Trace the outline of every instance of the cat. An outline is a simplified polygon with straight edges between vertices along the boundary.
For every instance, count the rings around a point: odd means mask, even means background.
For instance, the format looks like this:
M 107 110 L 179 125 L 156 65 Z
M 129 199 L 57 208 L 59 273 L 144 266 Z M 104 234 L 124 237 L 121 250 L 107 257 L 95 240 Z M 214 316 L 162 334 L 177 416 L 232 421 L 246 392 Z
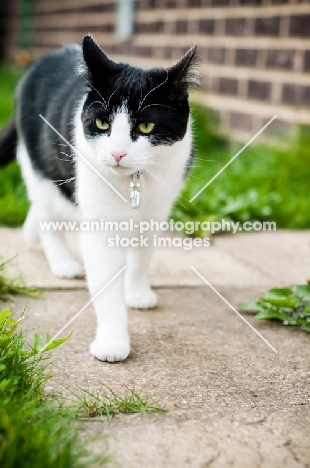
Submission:
M 169 68 L 155 68 L 146 70 L 112 61 L 89 34 L 83 38 L 82 47 L 75 45 L 65 46 L 42 57 L 28 70 L 17 87 L 16 98 L 16 116 L 0 134 L 0 162 L 3 166 L 11 160 L 15 146 L 31 205 L 23 229 L 26 242 L 31 245 L 40 241 L 52 273 L 61 278 L 82 277 L 85 269 L 89 292 L 93 302 L 97 318 L 97 332 L 90 349 L 93 356 L 100 360 L 110 362 L 126 360 L 130 352 L 126 307 L 146 309 L 157 306 L 157 294 L 151 289 L 147 276 L 147 271 L 154 250 L 153 245 L 123 248 L 107 246 L 112 232 L 80 232 L 80 241 L 84 267 L 72 256 L 61 231 L 40 231 L 38 222 L 64 220 L 90 220 L 121 221 L 133 219 L 134 223 L 151 219 L 162 221 L 167 219 L 173 203 L 184 183 L 184 176 L 190 167 L 193 151 L 190 111 L 188 97 L 189 88 L 198 84 L 199 74 L 196 67 L 197 56 L 196 45 L 189 49 L 177 63 Z M 140 206 L 133 210 L 128 202 L 130 182 L 134 185 L 134 196 L 140 196 Z M 126 265 L 126 269 L 113 280 L 105 290 L 100 290 Z M 137 234 L 136 230 L 121 234 L 130 238 Z M 47 124 L 49 123 L 64 137 L 65 141 Z M 67 141 L 77 150 L 78 154 L 66 143 Z

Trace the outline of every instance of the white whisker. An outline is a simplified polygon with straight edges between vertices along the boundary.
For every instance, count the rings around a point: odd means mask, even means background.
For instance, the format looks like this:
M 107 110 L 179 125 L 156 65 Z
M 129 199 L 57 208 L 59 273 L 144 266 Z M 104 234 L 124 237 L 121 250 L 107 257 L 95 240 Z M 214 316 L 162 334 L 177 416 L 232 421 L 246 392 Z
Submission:
M 84 77 L 83 77 L 84 79 L 88 84 L 101 98 L 103 102 L 101 103 L 105 105 L 106 110 L 108 109 L 105 99 L 103 97 L 95 87 Z
M 103 108 L 105 111 L 105 107 L 104 103 L 103 103 L 100 101 L 95 101 L 93 102 L 87 107 L 86 112 L 88 112 L 88 111 L 94 104 L 99 103 Z
M 54 180 L 53 183 L 54 183 L 58 186 L 62 185 L 66 183 L 68 183 L 76 179 L 76 177 L 72 177 L 72 178 L 61 180 Z
M 143 104 L 143 103 L 148 96 L 153 92 L 164 84 L 168 81 L 168 69 L 166 69 L 166 71 L 167 75 L 165 80 L 154 88 L 148 92 L 142 100 L 139 106 L 138 111 L 139 112 L 141 112 L 141 108 Z
M 150 104 L 146 106 L 144 106 L 144 108 L 139 112 L 141 113 L 147 108 L 153 106 L 159 106 L 174 110 L 171 106 L 164 105 L 162 104 Z
M 119 85 L 113 92 L 110 96 L 108 100 L 107 107 L 109 108 L 110 101 L 112 97 L 115 93 L 120 87 L 122 85 Z

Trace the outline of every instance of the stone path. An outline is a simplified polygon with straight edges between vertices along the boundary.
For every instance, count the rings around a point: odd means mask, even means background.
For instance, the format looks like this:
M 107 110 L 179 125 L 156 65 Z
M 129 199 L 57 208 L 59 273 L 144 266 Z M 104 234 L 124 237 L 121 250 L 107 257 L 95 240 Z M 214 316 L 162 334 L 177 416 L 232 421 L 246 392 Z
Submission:
M 241 234 L 217 237 L 211 247 L 187 252 L 181 249 L 162 249 L 157 251 L 150 272 L 151 283 L 157 288 L 160 300 L 158 308 L 152 311 L 129 311 L 132 353 L 125 362 L 113 364 L 99 362 L 89 354 L 88 347 L 94 335 L 95 319 L 91 305 L 72 325 L 73 335 L 66 345 L 53 352 L 55 375 L 50 384 L 53 390 L 68 396 L 82 387 L 96 390 L 102 381 L 121 393 L 126 386 L 143 389 L 142 393 L 159 395 L 159 403 L 168 409 L 168 414 L 145 417 L 136 414 L 115 418 L 109 425 L 104 419 L 96 418 L 84 424 L 87 435 L 94 436 L 93 450 L 110 452 L 114 460 L 111 466 L 126 468 L 168 468 L 172 467 L 301 468 L 310 467 L 310 334 L 253 319 L 249 314 L 247 318 L 277 350 L 278 354 L 269 349 L 188 266 L 193 265 L 233 306 L 249 300 L 268 287 L 305 283 L 310 274 L 309 232 L 284 231 L 275 233 Z M 55 333 L 89 300 L 84 281 L 65 281 L 54 278 L 49 272 L 42 253 L 24 249 L 20 230 L 0 229 L 0 254 L 6 258 L 18 255 L 11 265 L 12 274 L 21 273 L 28 284 L 57 288 L 44 293 L 43 300 L 16 299 L 16 306 L 23 307 L 28 302 L 27 317 L 23 320 L 26 327 L 41 326 L 39 332 Z

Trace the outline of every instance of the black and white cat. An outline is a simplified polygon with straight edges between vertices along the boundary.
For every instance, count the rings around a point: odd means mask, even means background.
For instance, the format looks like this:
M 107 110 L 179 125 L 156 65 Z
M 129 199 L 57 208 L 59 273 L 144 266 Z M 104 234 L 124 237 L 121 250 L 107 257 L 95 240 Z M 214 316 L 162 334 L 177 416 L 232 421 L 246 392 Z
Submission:
M 83 39 L 82 54 L 80 46 L 68 46 L 44 56 L 28 71 L 19 84 L 16 97 L 16 117 L 6 128 L 0 137 L 0 160 L 4 163 L 8 162 L 13 146 L 17 144 L 17 157 L 22 169 L 31 205 L 24 227 L 24 235 L 28 244 L 34 244 L 40 240 L 51 270 L 57 276 L 67 278 L 78 277 L 84 275 L 84 267 L 72 256 L 61 231 L 39 231 L 39 221 L 86 220 L 125 221 L 131 219 L 136 223 L 151 219 L 162 221 L 167 219 L 173 202 L 182 187 L 185 174 L 190 164 L 192 151 L 192 137 L 188 93 L 189 87 L 198 83 L 198 76 L 195 70 L 195 45 L 173 67 L 144 70 L 110 60 L 89 35 Z M 81 232 L 81 247 L 90 295 L 94 297 L 126 264 L 127 269 L 94 299 L 98 326 L 95 340 L 91 346 L 91 353 L 100 360 L 112 362 L 126 359 L 130 352 L 130 340 L 128 332 L 126 306 L 134 308 L 154 308 L 157 303 L 157 295 L 151 289 L 146 272 L 153 252 L 153 247 L 112 248 L 106 242 L 112 232 Z M 134 174 L 140 175 L 141 191 L 140 207 L 134 210 L 122 198 L 129 199 L 129 186 Z M 41 114 L 84 157 L 80 157 L 38 116 Z M 120 234 L 129 237 L 138 235 L 135 231 Z M 104 177 L 108 184 L 99 175 Z

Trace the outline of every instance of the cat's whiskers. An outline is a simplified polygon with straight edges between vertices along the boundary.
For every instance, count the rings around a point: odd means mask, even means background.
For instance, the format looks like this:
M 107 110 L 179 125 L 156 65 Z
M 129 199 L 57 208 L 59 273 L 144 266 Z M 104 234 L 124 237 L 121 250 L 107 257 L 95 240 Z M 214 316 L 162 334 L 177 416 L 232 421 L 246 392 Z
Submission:
M 169 74 L 168 69 L 165 69 L 167 74 L 166 79 L 161 83 L 154 88 L 149 91 L 142 100 L 138 108 L 138 112 L 141 112 L 141 108 L 143 104 L 143 103 L 149 95 L 164 84 L 168 81 L 168 76 Z
M 88 112 L 88 111 L 94 104 L 98 103 L 102 106 L 104 110 L 106 110 L 105 107 L 104 103 L 103 103 L 100 101 L 95 101 L 93 102 L 87 107 L 86 112 Z
M 195 156 L 192 156 L 192 159 L 195 159 L 208 162 L 215 162 L 215 160 L 211 160 L 202 158 L 199 158 Z
M 83 77 L 84 79 L 88 84 L 101 98 L 103 102 L 101 103 L 104 104 L 106 110 L 108 110 L 108 108 L 105 100 L 98 90 L 85 78 L 85 76 Z
M 60 180 L 54 180 L 52 181 L 55 185 L 60 186 L 66 183 L 68 183 L 76 179 L 76 177 L 72 177 L 72 178 Z
M 60 154 L 62 154 L 69 158 L 69 159 L 56 158 L 58 159 L 58 160 L 72 163 L 75 162 L 74 157 L 73 155 L 68 154 L 64 152 L 60 152 Z
M 200 178 L 190 174 L 188 174 L 188 177 L 194 178 L 200 181 L 204 182 L 204 180 Z
M 158 106 L 165 107 L 169 109 L 174 110 L 173 107 L 161 104 L 150 104 L 148 105 L 143 107 L 143 109 L 139 112 L 141 113 L 147 108 L 153 106 Z
M 108 100 L 107 107 L 108 109 L 109 107 L 111 98 L 112 98 L 116 91 L 120 88 L 121 84 L 113 91 Z

